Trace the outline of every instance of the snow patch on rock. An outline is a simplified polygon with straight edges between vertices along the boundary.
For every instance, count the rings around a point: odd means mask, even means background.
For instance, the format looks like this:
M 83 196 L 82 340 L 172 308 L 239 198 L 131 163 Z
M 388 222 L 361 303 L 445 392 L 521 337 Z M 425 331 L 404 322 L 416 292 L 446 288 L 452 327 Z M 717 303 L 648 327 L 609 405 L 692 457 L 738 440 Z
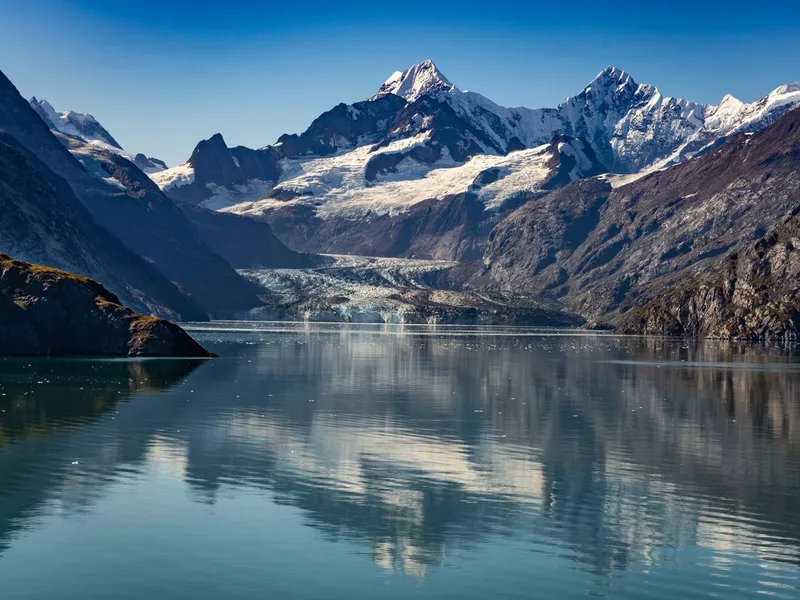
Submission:
M 150 175 L 151 179 L 157 184 L 162 191 L 166 191 L 172 188 L 192 184 L 195 177 L 194 169 L 190 163 L 184 163 L 173 167 Z

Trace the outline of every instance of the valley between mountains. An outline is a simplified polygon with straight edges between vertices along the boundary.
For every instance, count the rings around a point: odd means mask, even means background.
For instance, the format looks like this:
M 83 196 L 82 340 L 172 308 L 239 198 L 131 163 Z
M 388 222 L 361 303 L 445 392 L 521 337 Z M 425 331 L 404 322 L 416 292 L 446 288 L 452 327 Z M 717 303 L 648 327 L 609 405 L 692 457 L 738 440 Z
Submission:
M 0 73 L 0 197 L 5 217 L 0 224 L 0 251 L 14 258 L 91 277 L 136 311 L 180 321 L 232 319 L 515 324 L 613 329 L 628 333 L 784 341 L 797 339 L 800 325 L 800 83 L 783 84 L 750 104 L 726 94 L 715 106 L 672 97 L 612 66 L 555 108 L 502 107 L 477 92 L 461 90 L 429 60 L 392 74 L 372 96 L 354 104 L 340 104 L 315 118 L 302 134 L 286 134 L 262 148 L 230 147 L 219 132 L 198 143 L 185 163 L 170 167 L 159 159 L 125 148 L 92 115 L 58 110 L 37 96 L 26 101 Z

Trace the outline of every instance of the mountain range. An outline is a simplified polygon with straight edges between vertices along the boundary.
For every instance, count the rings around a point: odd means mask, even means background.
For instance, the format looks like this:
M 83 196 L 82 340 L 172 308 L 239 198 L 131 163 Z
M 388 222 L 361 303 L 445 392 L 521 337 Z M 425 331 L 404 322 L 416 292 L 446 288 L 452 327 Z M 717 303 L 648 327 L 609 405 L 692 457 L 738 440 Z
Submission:
M 22 100 L 7 80 L 0 81 L 0 122 L 7 155 L 22 154 L 32 170 L 57 178 L 49 205 L 36 196 L 40 242 L 23 243 L 10 232 L 2 251 L 95 276 L 121 297 L 169 314 L 218 317 L 262 312 L 286 291 L 287 277 L 253 275 L 256 269 L 316 269 L 301 281 L 317 280 L 330 261 L 317 253 L 326 253 L 449 261 L 436 265 L 437 277 L 413 284 L 462 292 L 516 295 L 584 320 L 598 320 L 631 330 L 745 337 L 752 328 L 729 325 L 765 304 L 778 306 L 783 324 L 757 330 L 760 337 L 794 335 L 794 287 L 780 287 L 780 299 L 742 300 L 742 291 L 717 325 L 707 326 L 710 315 L 687 320 L 685 303 L 710 289 L 704 269 L 737 274 L 736 281 L 747 280 L 739 270 L 713 266 L 731 255 L 752 256 L 761 238 L 793 244 L 791 218 L 800 203 L 795 191 L 800 155 L 795 129 L 800 103 L 800 83 L 784 84 L 755 102 L 745 104 L 727 94 L 716 106 L 670 97 L 614 67 L 605 68 L 587 86 L 555 108 L 506 108 L 475 92 L 460 90 L 429 60 L 392 74 L 371 97 L 351 105 L 340 104 L 316 118 L 304 133 L 283 135 L 273 144 L 256 149 L 228 146 L 220 133 L 198 143 L 187 162 L 170 169 L 156 159 L 126 152 L 108 131 L 90 115 L 56 111 L 43 99 Z M 177 309 L 174 301 L 152 299 L 167 292 L 144 291 L 127 278 L 132 269 L 103 269 L 86 258 L 103 254 L 73 244 L 45 242 L 58 236 L 40 225 L 62 189 L 84 227 L 94 227 L 112 239 L 156 282 L 194 307 Z M 663 293 L 693 281 L 692 291 Z M 674 303 L 655 306 L 650 301 L 666 297 Z
M 629 74 L 612 66 L 603 70 L 585 88 L 553 109 L 504 108 L 478 93 L 459 90 L 429 60 L 392 75 L 370 99 L 350 105 L 340 104 L 318 117 L 302 135 L 282 135 L 276 143 L 257 150 L 262 168 L 258 173 L 240 161 L 244 148 L 227 149 L 218 137 L 199 144 L 187 162 L 155 177 L 162 189 L 174 190 L 187 186 L 196 186 L 195 197 L 218 207 L 239 199 L 248 201 L 277 187 L 281 197 L 313 194 L 315 190 L 297 176 L 306 156 L 325 157 L 367 146 L 362 185 L 378 184 L 384 175 L 393 175 L 400 164 L 406 172 L 414 162 L 420 178 L 433 168 L 463 164 L 476 155 L 502 155 L 547 144 L 556 134 L 587 140 L 598 159 L 610 173 L 634 173 L 679 162 L 705 150 L 733 133 L 760 129 L 800 102 L 800 83 L 780 86 L 758 101 L 747 105 L 727 94 L 718 105 L 706 105 L 663 95 L 654 85 L 636 83 Z M 218 173 L 210 173 L 208 162 L 198 164 L 199 152 L 213 143 Z M 334 178 L 339 172 L 334 160 L 325 173 Z M 391 154 L 392 165 L 380 154 Z M 243 190 L 242 185 L 251 182 L 252 189 Z
M 567 182 L 606 172 L 625 182 L 701 155 L 737 133 L 758 131 L 800 103 L 800 84 L 782 85 L 754 103 L 743 103 L 727 94 L 718 105 L 706 105 L 664 95 L 653 85 L 636 83 L 628 73 L 610 66 L 602 71 L 582 90 L 553 109 L 504 108 L 478 93 L 460 90 L 445 77 L 432 61 L 426 61 L 390 76 L 373 97 L 351 105 L 340 104 L 316 118 L 302 135 L 282 135 L 275 144 L 253 150 L 241 147 L 229 148 L 220 134 L 199 143 L 186 163 L 151 176 L 170 197 L 220 210 L 267 220 L 283 243 L 301 251 L 462 260 L 474 260 L 481 257 L 489 230 L 514 208 Z M 444 211 L 453 227 L 430 225 Z M 437 231 L 436 241 L 430 238 L 431 226 Z

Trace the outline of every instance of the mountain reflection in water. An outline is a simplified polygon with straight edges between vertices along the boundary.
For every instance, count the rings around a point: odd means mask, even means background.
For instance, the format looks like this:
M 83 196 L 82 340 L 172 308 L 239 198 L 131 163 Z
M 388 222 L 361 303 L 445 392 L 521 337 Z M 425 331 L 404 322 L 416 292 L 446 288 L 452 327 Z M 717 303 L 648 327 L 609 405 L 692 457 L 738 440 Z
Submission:
M 0 361 L 0 482 L 0 550 L 13 555 L 16 539 L 36 531 L 53 513 L 90 515 L 107 501 L 116 482 L 135 485 L 154 477 L 180 482 L 187 488 L 186 503 L 215 507 L 224 498 L 258 494 L 260 507 L 289 506 L 301 510 L 303 529 L 326 540 L 358 549 L 382 567 L 421 581 L 455 561 L 509 542 L 535 560 L 565 560 L 594 583 L 587 591 L 613 596 L 614 573 L 645 573 L 654 579 L 664 565 L 697 567 L 715 588 L 797 597 L 800 568 L 800 362 L 794 352 L 720 343 L 685 343 L 590 335 L 524 335 L 527 331 L 324 327 L 244 330 L 221 323 L 195 335 L 222 358 L 197 365 L 183 361 Z M 219 541 L 210 527 L 208 544 Z

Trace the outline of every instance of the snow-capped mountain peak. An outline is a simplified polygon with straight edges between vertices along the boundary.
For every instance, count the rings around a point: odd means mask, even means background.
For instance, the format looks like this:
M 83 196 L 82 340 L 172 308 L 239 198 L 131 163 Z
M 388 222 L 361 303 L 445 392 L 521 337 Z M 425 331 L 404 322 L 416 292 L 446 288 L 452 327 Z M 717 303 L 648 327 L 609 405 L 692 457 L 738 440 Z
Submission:
M 586 89 L 587 91 L 594 86 L 599 86 L 603 87 L 616 86 L 618 87 L 631 85 L 635 87 L 637 84 L 627 72 L 614 66 L 608 66 L 595 77 L 589 84 Z
M 46 100 L 33 96 L 28 102 L 35 111 L 53 133 L 85 167 L 87 171 L 115 186 L 120 185 L 109 180 L 106 172 L 101 166 L 109 153 L 120 156 L 133 163 L 146 174 L 152 174 L 167 169 L 167 165 L 163 161 L 138 153 L 134 154 L 126 151 L 92 115 L 68 111 L 59 112 Z
M 373 99 L 389 94 L 393 94 L 405 98 L 408 102 L 413 102 L 421 96 L 434 91 L 453 91 L 458 90 L 441 72 L 432 60 L 428 59 L 422 62 L 414 65 L 401 72 L 397 71 L 390 76 L 379 89 Z
M 599 73 L 595 77 L 575 98 L 588 97 L 599 99 L 623 98 L 628 99 L 634 96 L 652 96 L 659 93 L 657 88 L 648 84 L 639 84 L 625 71 L 613 66 L 609 66 Z
M 55 123 L 59 120 L 59 116 L 51 104 L 45 99 L 39 99 L 34 96 L 29 101 L 31 105 L 48 125 L 51 128 L 55 128 Z
M 28 102 L 51 129 L 54 129 L 66 135 L 79 138 L 89 142 L 99 142 L 122 150 L 120 145 L 102 125 L 91 115 L 69 111 L 57 112 L 51 104 L 45 99 L 38 99 L 34 96 Z
M 744 103 L 737 98 L 730 94 L 726 94 L 722 99 L 719 106 L 740 106 Z

